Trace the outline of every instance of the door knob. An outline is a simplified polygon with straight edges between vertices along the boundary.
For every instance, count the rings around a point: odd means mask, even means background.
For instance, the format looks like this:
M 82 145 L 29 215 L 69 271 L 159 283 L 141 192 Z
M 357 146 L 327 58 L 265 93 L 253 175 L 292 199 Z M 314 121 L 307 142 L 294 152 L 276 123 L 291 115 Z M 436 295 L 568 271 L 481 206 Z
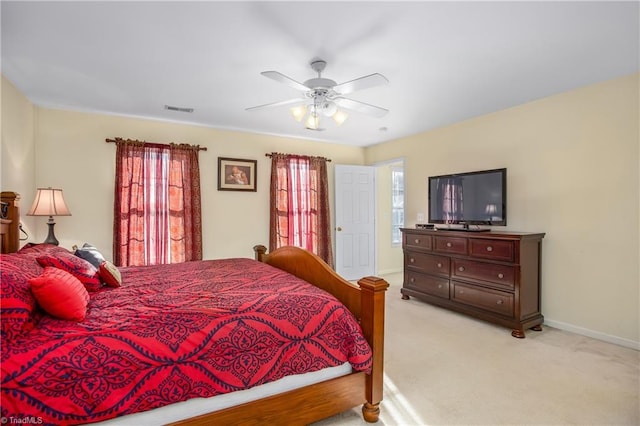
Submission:
M 341 227 L 337 227 L 337 231 L 342 231 L 342 228 Z

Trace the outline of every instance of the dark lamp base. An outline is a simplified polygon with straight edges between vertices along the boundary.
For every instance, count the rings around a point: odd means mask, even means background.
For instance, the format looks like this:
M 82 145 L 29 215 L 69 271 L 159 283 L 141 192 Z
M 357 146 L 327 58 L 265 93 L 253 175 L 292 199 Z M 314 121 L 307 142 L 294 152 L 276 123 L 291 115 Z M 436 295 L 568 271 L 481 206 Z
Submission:
M 53 222 L 53 218 L 51 216 L 47 224 L 49 228 L 48 231 L 48 235 L 46 239 L 43 243 L 46 244 L 59 245 L 59 241 L 57 240 L 55 236 L 54 231 L 55 222 Z

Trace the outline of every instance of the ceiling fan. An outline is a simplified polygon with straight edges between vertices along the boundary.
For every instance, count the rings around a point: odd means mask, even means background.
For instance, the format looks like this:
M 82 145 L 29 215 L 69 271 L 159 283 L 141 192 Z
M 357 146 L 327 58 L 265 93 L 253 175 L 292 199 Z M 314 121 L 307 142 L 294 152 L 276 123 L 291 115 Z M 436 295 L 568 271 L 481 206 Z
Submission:
M 310 64 L 311 68 L 317 73 L 317 77 L 301 83 L 277 71 L 265 71 L 261 74 L 276 81 L 287 85 L 302 92 L 301 97 L 247 108 L 246 111 L 289 105 L 296 105 L 290 109 L 295 119 L 301 123 L 306 116 L 305 124 L 307 129 L 314 130 L 325 130 L 320 128 L 320 117 L 332 117 L 339 126 L 348 118 L 348 114 L 343 110 L 353 111 L 377 117 L 382 117 L 389 111 L 384 108 L 347 98 L 342 95 L 388 83 L 387 78 L 378 73 L 372 74 L 339 84 L 333 80 L 321 77 L 321 73 L 326 68 L 326 61 L 319 59 L 314 59 Z

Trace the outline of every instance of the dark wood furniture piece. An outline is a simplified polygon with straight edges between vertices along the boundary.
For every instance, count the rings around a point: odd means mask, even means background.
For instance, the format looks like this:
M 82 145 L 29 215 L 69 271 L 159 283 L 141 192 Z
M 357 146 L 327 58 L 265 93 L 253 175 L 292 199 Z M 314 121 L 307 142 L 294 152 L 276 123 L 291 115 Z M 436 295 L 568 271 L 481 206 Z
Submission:
M 2 253 L 13 253 L 19 250 L 19 245 L 20 207 L 20 196 L 17 192 L 2 191 L 0 194 L 0 200 L 3 202 L 8 203 L 6 218 L 3 218 L 0 226 L 1 250 Z
M 525 338 L 525 329 L 540 330 L 544 319 L 541 310 L 540 272 L 541 264 L 541 246 L 544 233 L 499 232 L 470 232 L 443 230 L 428 230 L 403 228 L 404 280 L 401 291 L 403 300 L 413 296 L 423 301 L 511 328 L 513 337 Z
M 0 252 L 4 253 L 8 251 L 8 244 L 9 226 L 13 221 L 6 219 L 0 219 Z

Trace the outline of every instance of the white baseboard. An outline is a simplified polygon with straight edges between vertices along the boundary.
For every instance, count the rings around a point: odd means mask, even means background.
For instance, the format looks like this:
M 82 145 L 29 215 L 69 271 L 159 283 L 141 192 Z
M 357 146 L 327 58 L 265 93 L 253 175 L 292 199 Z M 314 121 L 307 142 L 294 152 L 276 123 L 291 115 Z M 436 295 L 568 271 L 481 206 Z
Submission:
M 640 351 L 640 342 L 611 335 L 561 322 L 552 320 L 545 318 L 544 325 L 581 335 L 621 346 Z

